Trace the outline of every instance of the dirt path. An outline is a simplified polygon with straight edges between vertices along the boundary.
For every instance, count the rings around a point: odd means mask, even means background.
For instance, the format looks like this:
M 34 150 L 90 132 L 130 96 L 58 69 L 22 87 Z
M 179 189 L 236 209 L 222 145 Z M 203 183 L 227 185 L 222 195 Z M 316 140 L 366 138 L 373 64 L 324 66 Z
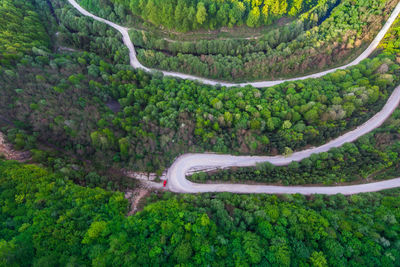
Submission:
M 130 204 L 130 209 L 128 213 L 128 216 L 130 216 L 134 214 L 138 211 L 140 201 L 141 201 L 143 197 L 150 193 L 150 190 L 146 188 L 139 188 L 134 190 L 126 192 L 125 194 L 125 198 L 129 200 Z
M 151 192 L 158 191 L 166 190 L 167 189 L 163 187 L 162 183 L 158 183 L 150 181 L 143 180 L 139 180 L 139 184 L 138 187 L 132 190 L 128 190 L 125 194 L 125 198 L 130 202 L 130 210 L 129 208 L 128 216 L 132 215 L 139 211 L 141 208 L 141 201 L 142 201 L 144 197 L 148 196 Z
M 140 185 L 136 189 L 127 191 L 125 194 L 125 198 L 129 200 L 131 204 L 128 216 L 132 215 L 138 211 L 140 204 L 141 200 L 153 190 L 156 189 L 162 189 L 162 184 L 153 182 L 149 178 L 145 173 L 135 173 L 131 172 L 126 174 L 129 177 L 140 180 Z M 5 135 L 0 131 L 0 157 L 3 157 L 8 160 L 15 160 L 21 162 L 25 162 L 31 159 L 31 154 L 27 151 L 20 151 L 14 150 L 12 145 L 6 141 Z M 164 177 L 165 180 L 165 174 Z
M 16 160 L 22 162 L 26 161 L 30 159 L 30 153 L 26 151 L 18 151 L 14 150 L 11 144 L 6 141 L 4 134 L 0 132 L 0 156 L 4 156 L 7 160 Z
M 159 176 L 155 173 L 137 172 L 132 171 L 128 170 L 124 170 L 123 172 L 127 177 L 139 180 L 148 181 L 154 181 L 158 178 L 161 180 L 165 180 L 166 178 L 166 171 L 161 174 L 163 175 Z

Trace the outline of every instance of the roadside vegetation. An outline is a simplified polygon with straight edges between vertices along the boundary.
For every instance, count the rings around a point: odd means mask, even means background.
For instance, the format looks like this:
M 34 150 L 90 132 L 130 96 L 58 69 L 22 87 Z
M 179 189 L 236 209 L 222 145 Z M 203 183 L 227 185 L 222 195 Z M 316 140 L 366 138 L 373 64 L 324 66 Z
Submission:
M 315 184 L 332 185 L 344 183 L 354 183 L 371 182 L 376 180 L 396 178 L 400 172 L 400 110 L 398 109 L 393 115 L 384 125 L 373 132 L 362 137 L 357 142 L 345 144 L 343 147 L 332 149 L 328 152 L 313 155 L 309 158 L 305 159 L 300 162 L 293 162 L 287 166 L 281 167 L 275 166 L 269 163 L 263 163 L 259 164 L 255 167 L 231 169 L 224 170 L 208 173 L 196 173 L 188 177 L 189 180 L 202 183 L 213 181 L 218 182 L 241 183 L 245 182 L 249 183 L 253 182 L 273 184 L 292 185 L 302 185 Z
M 110 1 L 86 0 L 79 3 L 100 16 L 117 22 L 131 25 L 130 36 L 137 49 L 139 61 L 149 67 L 192 74 L 213 79 L 239 82 L 294 77 L 307 74 L 345 64 L 353 59 L 365 49 L 375 36 L 390 15 L 397 2 L 396 0 L 378 1 L 367 0 L 354 2 L 350 0 L 337 1 L 333 0 L 304 2 L 294 1 L 288 5 L 300 6 L 313 5 L 311 9 L 296 18 L 284 22 L 276 21 L 268 28 L 262 27 L 252 35 L 247 35 L 243 32 L 252 32 L 253 27 L 246 31 L 239 27 L 215 30 L 208 33 L 204 31 L 192 31 L 186 34 L 168 31 L 168 27 L 155 27 L 152 23 L 148 24 L 142 22 L 128 10 L 128 1 Z M 165 11 L 170 13 L 172 7 L 185 9 L 185 1 L 180 1 L 180 5 L 174 6 L 164 1 L 130 1 L 132 12 L 137 15 L 141 13 L 153 16 L 162 22 Z M 255 8 L 269 6 L 273 1 L 244 1 L 246 7 Z M 224 13 L 228 3 L 210 1 L 212 7 L 214 5 L 219 15 Z M 178 27 L 184 27 L 186 19 L 191 20 L 189 15 L 183 19 L 179 19 Z M 210 21 L 224 21 L 218 16 L 211 16 Z M 287 1 L 274 1 L 284 7 Z M 174 20 L 175 15 L 167 16 L 169 20 Z M 269 16 L 275 20 L 280 16 L 273 15 Z M 242 3 L 234 0 L 231 5 Z M 267 12 L 272 12 L 270 8 L 266 8 Z M 240 36 L 236 36 L 235 32 L 239 32 Z M 163 13 L 156 16 L 157 12 Z
M 397 1 L 376 1 L 372 0 L 360 1 L 342 0 L 322 23 L 311 28 L 303 20 L 296 21 L 277 29 L 271 31 L 259 38 L 247 40 L 237 40 L 233 39 L 190 42 L 168 42 L 164 39 L 160 39 L 150 33 L 132 30 L 131 35 L 134 43 L 138 48 L 138 58 L 144 65 L 155 68 L 181 72 L 214 79 L 239 82 L 261 80 L 268 80 L 287 77 L 295 77 L 342 65 L 350 61 L 363 51 L 372 40 L 390 15 Z
M 295 162 L 286 167 L 280 167 L 274 166 L 268 163 L 260 164 L 255 168 L 242 168 L 234 170 L 225 170 L 215 173 L 201 173 L 195 174 L 189 177 L 190 180 L 198 182 L 217 181 L 277 183 L 287 185 L 293 185 L 314 184 L 318 183 L 328 185 L 340 183 L 357 182 L 367 182 L 374 180 L 386 179 L 396 177 L 400 170 L 400 162 L 398 156 L 400 152 L 400 133 L 399 126 L 400 113 L 398 109 L 384 125 L 373 132 L 362 137 L 357 141 L 351 144 L 347 144 L 341 148 L 333 149 L 326 153 L 316 154 L 304 160 L 299 163 Z M 382 49 L 382 55 L 387 55 L 399 62 L 400 54 L 398 33 L 400 29 L 400 18 L 394 24 L 380 45 L 380 49 Z
M 57 30 L 59 31 L 57 36 L 60 44 L 84 51 L 93 52 L 101 56 L 114 64 L 129 64 L 129 50 L 124 45 L 122 41 L 122 37 L 119 32 L 105 24 L 84 16 L 79 16 L 74 7 L 70 6 L 67 1 L 59 0 L 52 0 L 55 11 L 54 15 L 61 25 Z M 38 3 L 43 4 L 43 0 L 36 0 Z

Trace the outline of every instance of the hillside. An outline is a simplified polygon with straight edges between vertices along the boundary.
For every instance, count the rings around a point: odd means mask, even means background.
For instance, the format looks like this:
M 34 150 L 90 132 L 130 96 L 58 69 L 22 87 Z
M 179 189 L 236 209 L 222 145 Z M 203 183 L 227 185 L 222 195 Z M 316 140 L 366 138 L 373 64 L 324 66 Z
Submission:
M 400 266 L 400 113 L 398 108 L 400 89 L 400 19 L 400 2 L 393 0 L 341 0 L 250 0 L 80 0 L 0 0 L 0 151 L 0 266 L 378 266 Z M 223 81 L 261 80 L 271 86 L 265 87 L 258 84 L 217 84 Z M 272 77 L 299 77 L 280 81 L 264 81 Z M 326 195 L 315 194 L 314 188 L 322 188 Z M 387 183 L 386 190 L 376 191 L 383 188 L 373 182 Z M 213 79 L 187 76 L 186 72 Z M 347 196 L 350 184 L 357 189 Z M 364 184 L 370 185 L 368 190 L 357 190 Z M 333 68 L 351 62 L 351 67 Z M 272 194 L 278 185 L 281 194 Z M 317 71 L 313 79 L 305 75 Z M 182 71 L 172 74 L 163 70 Z M 336 195 L 327 195 L 333 189 Z

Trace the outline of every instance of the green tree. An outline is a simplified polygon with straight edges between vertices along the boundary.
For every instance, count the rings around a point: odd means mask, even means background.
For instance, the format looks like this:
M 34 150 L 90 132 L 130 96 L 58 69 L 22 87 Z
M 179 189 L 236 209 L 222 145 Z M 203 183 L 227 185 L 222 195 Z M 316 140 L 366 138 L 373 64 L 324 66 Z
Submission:
M 253 8 L 250 12 L 248 18 L 246 22 L 247 26 L 252 27 L 254 27 L 258 26 L 259 21 L 260 17 L 260 11 L 259 7 L 253 7 Z
M 122 138 L 118 140 L 119 146 L 121 156 L 123 159 L 127 159 L 129 156 L 129 142 L 128 138 Z
M 319 267 L 324 267 L 328 266 L 327 260 L 326 259 L 323 253 L 324 252 L 318 252 L 314 251 L 311 256 L 310 259 L 310 263 L 311 261 L 312 266 Z
M 199 2 L 197 5 L 196 21 L 201 25 L 207 20 L 207 11 L 205 7 L 203 2 Z

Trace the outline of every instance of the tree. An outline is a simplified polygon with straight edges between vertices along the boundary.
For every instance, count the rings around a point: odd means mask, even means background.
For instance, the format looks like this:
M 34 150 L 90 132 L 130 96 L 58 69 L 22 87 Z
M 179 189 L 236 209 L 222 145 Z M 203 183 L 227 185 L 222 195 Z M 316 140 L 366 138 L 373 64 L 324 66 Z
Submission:
M 249 27 L 254 27 L 258 26 L 260 15 L 260 11 L 259 7 L 253 7 L 253 8 L 250 12 L 247 20 L 246 23 Z
M 293 154 L 293 150 L 291 148 L 287 147 L 286 147 L 284 149 L 283 155 L 286 157 L 288 157 L 292 155 Z
M 292 123 L 288 120 L 285 120 L 282 125 L 282 129 L 290 129 L 292 127 Z
M 122 159 L 127 159 L 129 155 L 129 142 L 128 138 L 122 138 L 118 140 L 120 152 Z
M 230 9 L 229 4 L 225 3 L 223 4 L 222 5 L 217 12 L 217 19 L 218 25 L 228 25 L 229 17 L 229 13 Z
M 207 20 L 207 11 L 205 7 L 203 2 L 199 2 L 197 5 L 197 9 L 196 18 L 197 23 L 201 25 Z
M 324 252 L 318 252 L 314 251 L 311 256 L 310 259 L 310 263 L 311 261 L 312 266 L 319 267 L 324 267 L 328 266 L 327 260 L 326 259 L 323 253 Z
M 291 16 L 295 16 L 296 15 L 300 12 L 301 12 L 303 1 L 304 0 L 294 0 L 292 4 L 292 6 L 288 14 Z
M 264 23 L 267 23 L 265 24 L 269 23 L 269 8 L 270 8 L 266 0 L 265 3 L 262 8 L 262 16 Z
M 316 108 L 312 108 L 312 109 L 308 111 L 304 114 L 304 118 L 310 123 L 316 122 L 319 118 L 318 111 Z
M 260 262 L 262 257 L 263 251 L 260 245 L 260 239 L 256 234 L 249 232 L 248 232 L 244 234 L 243 239 L 243 247 L 247 256 L 249 257 L 251 265 L 252 264 L 256 264 Z
M 173 255 L 178 263 L 186 263 L 191 258 L 193 251 L 192 253 L 192 248 L 191 244 L 187 242 L 183 242 L 175 248 L 174 253 Z
M 243 3 L 243 2 L 236 1 L 232 3 L 233 7 L 232 8 L 229 12 L 229 25 L 232 26 L 236 24 L 239 25 L 242 23 L 243 16 L 246 9 L 246 8 Z

